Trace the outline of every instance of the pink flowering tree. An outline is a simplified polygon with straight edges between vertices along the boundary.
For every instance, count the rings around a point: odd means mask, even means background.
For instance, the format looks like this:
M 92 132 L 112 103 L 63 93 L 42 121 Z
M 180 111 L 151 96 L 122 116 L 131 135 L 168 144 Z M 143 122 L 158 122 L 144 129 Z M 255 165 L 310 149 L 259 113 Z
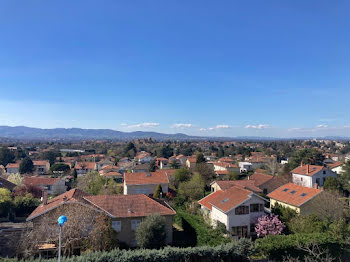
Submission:
M 284 223 L 280 221 L 276 215 L 268 215 L 258 218 L 258 222 L 255 227 L 255 231 L 256 231 L 258 237 L 264 237 L 268 235 L 280 235 L 285 227 Z

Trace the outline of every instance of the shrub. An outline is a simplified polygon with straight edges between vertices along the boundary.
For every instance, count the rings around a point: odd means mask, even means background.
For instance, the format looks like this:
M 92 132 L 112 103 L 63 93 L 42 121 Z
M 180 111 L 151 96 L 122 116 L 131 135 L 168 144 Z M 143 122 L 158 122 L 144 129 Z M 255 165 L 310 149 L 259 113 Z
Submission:
M 270 258 L 271 260 L 275 260 L 280 261 L 281 258 L 289 256 L 292 257 L 302 257 L 306 255 L 306 252 L 299 249 L 298 246 L 305 246 L 311 244 L 318 244 L 321 248 L 329 250 L 333 256 L 339 256 L 341 250 L 341 246 L 337 242 L 330 234 L 322 233 L 316 233 L 314 234 L 304 234 L 282 235 L 271 235 L 261 239 L 256 239 L 256 246 L 258 253 L 262 256 Z
M 166 245 L 166 232 L 165 221 L 164 217 L 163 217 L 158 214 L 153 214 L 149 216 L 137 227 L 136 234 L 135 234 L 138 245 L 142 248 L 158 248 L 162 247 Z
M 232 243 L 229 244 L 221 245 L 214 247 L 207 247 L 209 246 L 190 248 L 186 248 L 166 247 L 163 249 L 158 250 L 154 249 L 122 250 L 116 249 L 109 252 L 93 252 L 87 253 L 81 256 L 76 256 L 68 258 L 63 258 L 61 262 L 113 262 L 111 261 L 120 262 L 160 262 L 158 261 L 167 262 L 188 262 L 211 261 L 221 261 L 225 262 L 244 261 L 238 252 L 236 244 Z M 56 262 L 58 259 L 49 259 L 49 260 L 39 258 L 35 259 L 29 259 L 24 261 L 31 262 Z M 5 259 L 4 262 L 19 262 L 23 260 L 13 259 Z

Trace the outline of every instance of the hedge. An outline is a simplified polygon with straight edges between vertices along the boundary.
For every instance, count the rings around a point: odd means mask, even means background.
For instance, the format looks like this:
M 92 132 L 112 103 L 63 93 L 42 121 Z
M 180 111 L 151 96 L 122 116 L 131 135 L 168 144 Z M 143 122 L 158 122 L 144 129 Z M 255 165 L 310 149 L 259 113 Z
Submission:
M 158 261 L 167 262 L 203 262 L 201 261 L 210 262 L 218 261 L 227 262 L 233 262 L 246 261 L 244 257 L 239 253 L 239 249 L 235 243 L 231 243 L 229 244 L 222 245 L 215 247 L 204 247 L 184 248 L 168 247 L 158 250 L 155 249 L 151 250 L 147 249 L 127 250 L 122 250 L 116 249 L 109 252 L 93 252 L 84 254 L 80 256 L 76 256 L 68 258 L 63 258 L 61 262 L 160 262 Z M 4 262 L 56 262 L 58 259 L 44 259 L 39 258 L 35 259 L 22 260 L 16 259 L 5 259 Z
M 193 246 L 215 246 L 232 242 L 232 239 L 225 237 L 220 230 L 214 229 L 204 221 L 203 217 L 196 215 L 188 213 L 182 210 L 176 210 L 177 214 L 175 218 L 175 222 L 184 229 L 185 233 L 187 233 L 188 237 L 193 238 Z
M 338 257 L 341 253 L 342 246 L 330 235 L 326 233 L 315 233 L 313 234 L 302 234 L 280 235 L 271 235 L 261 239 L 257 239 L 255 242 L 258 253 L 262 256 L 277 260 L 283 258 L 281 257 L 290 256 L 295 258 L 298 257 L 302 257 L 306 255 L 306 252 L 298 249 L 298 245 L 305 246 L 314 243 L 319 245 L 323 249 L 328 249 L 332 256 Z

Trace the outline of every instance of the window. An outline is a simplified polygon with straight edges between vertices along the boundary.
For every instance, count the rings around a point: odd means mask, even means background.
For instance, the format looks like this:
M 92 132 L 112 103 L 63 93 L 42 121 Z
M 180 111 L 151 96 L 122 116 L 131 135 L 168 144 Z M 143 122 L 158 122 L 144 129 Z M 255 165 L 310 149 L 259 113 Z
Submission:
M 249 214 L 249 206 L 240 206 L 235 209 L 235 213 L 236 215 L 240 215 Z
M 306 193 L 303 193 L 299 196 L 303 197 L 307 195 Z
M 303 181 L 303 180 L 302 176 L 300 180 Z
M 296 193 L 296 191 L 294 190 L 289 193 L 292 194 Z
M 138 227 L 141 222 L 141 220 L 131 220 L 131 228 L 134 232 L 135 231 L 137 227 Z
M 251 204 L 250 207 L 250 212 L 260 212 L 264 211 L 264 205 L 262 204 Z
M 246 226 L 240 226 L 236 227 L 232 227 L 232 235 L 240 237 L 247 237 L 248 233 L 248 227 Z
M 268 191 L 265 187 L 263 190 L 263 194 L 266 195 L 267 195 Z
M 317 185 L 320 185 L 320 179 L 318 177 L 316 180 Z
M 286 192 L 290 189 L 286 188 L 282 190 L 284 191 L 282 192 Z
M 326 174 L 326 172 L 327 171 L 323 170 L 323 174 Z
M 112 227 L 116 232 L 120 232 L 121 230 L 121 221 L 112 221 Z

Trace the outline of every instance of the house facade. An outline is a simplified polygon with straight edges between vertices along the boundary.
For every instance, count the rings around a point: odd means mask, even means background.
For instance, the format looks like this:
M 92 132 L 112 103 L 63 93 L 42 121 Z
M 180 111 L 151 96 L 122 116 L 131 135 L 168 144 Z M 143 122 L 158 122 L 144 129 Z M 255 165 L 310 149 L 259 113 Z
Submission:
M 33 227 L 40 224 L 44 217 L 49 218 L 55 225 L 57 218 L 57 211 L 66 210 L 69 215 L 74 215 L 75 211 L 84 212 L 96 212 L 96 214 L 103 212 L 112 219 L 112 227 L 117 233 L 118 241 L 125 243 L 131 247 L 137 247 L 137 242 L 135 236 L 135 232 L 140 223 L 149 215 L 157 213 L 165 218 L 166 237 L 166 243 L 171 245 L 173 237 L 172 232 L 173 218 L 176 213 L 166 202 L 154 199 L 145 195 L 103 195 L 91 196 L 78 189 L 73 189 L 65 193 L 43 203 L 37 207 L 27 219 L 28 222 L 33 222 Z M 68 221 L 72 218 L 68 217 Z
M 298 167 L 291 171 L 292 175 L 293 183 L 306 187 L 312 188 L 315 187 L 323 186 L 327 177 L 337 177 L 337 173 L 333 172 L 332 170 L 328 168 L 323 166 L 311 165 L 303 165 L 302 163 L 302 165 Z
M 258 221 L 258 218 L 265 215 L 265 209 L 264 207 L 267 200 L 249 190 L 234 186 L 226 190 L 220 190 L 215 192 L 200 200 L 201 210 L 204 216 L 210 219 L 210 222 L 215 226 L 218 221 L 224 224 L 228 232 L 230 232 L 232 236 L 236 238 L 247 237 L 255 234 L 255 226 Z
M 45 160 L 34 160 L 33 162 L 34 168 L 34 172 L 39 175 L 40 175 L 44 174 L 48 172 L 50 168 L 50 164 L 49 161 Z
M 23 184 L 29 186 L 33 186 L 41 188 L 41 189 L 46 191 L 50 195 L 57 195 L 66 192 L 67 188 L 63 179 L 55 178 L 40 177 L 32 176 L 25 176 L 23 179 Z
M 14 163 L 8 163 L 6 166 L 6 172 L 9 174 L 14 174 L 19 173 L 19 169 L 20 163 L 18 162 Z
M 314 204 L 317 199 L 323 192 L 322 190 L 314 188 L 306 187 L 292 183 L 288 183 L 278 188 L 266 196 L 270 197 L 270 207 L 273 208 L 277 204 L 281 205 L 281 206 L 295 210 L 299 214 L 306 215 L 314 213 L 314 209 L 315 205 Z
M 78 176 L 82 176 L 85 175 L 90 172 L 95 171 L 97 170 L 97 166 L 96 163 L 92 162 L 76 162 L 75 166 L 75 170 L 76 170 Z
M 138 194 L 153 195 L 155 190 L 158 185 L 161 185 L 163 194 L 168 193 L 168 187 L 169 181 L 167 172 L 159 170 L 155 172 L 149 172 L 127 173 L 124 174 L 124 195 L 131 195 Z

